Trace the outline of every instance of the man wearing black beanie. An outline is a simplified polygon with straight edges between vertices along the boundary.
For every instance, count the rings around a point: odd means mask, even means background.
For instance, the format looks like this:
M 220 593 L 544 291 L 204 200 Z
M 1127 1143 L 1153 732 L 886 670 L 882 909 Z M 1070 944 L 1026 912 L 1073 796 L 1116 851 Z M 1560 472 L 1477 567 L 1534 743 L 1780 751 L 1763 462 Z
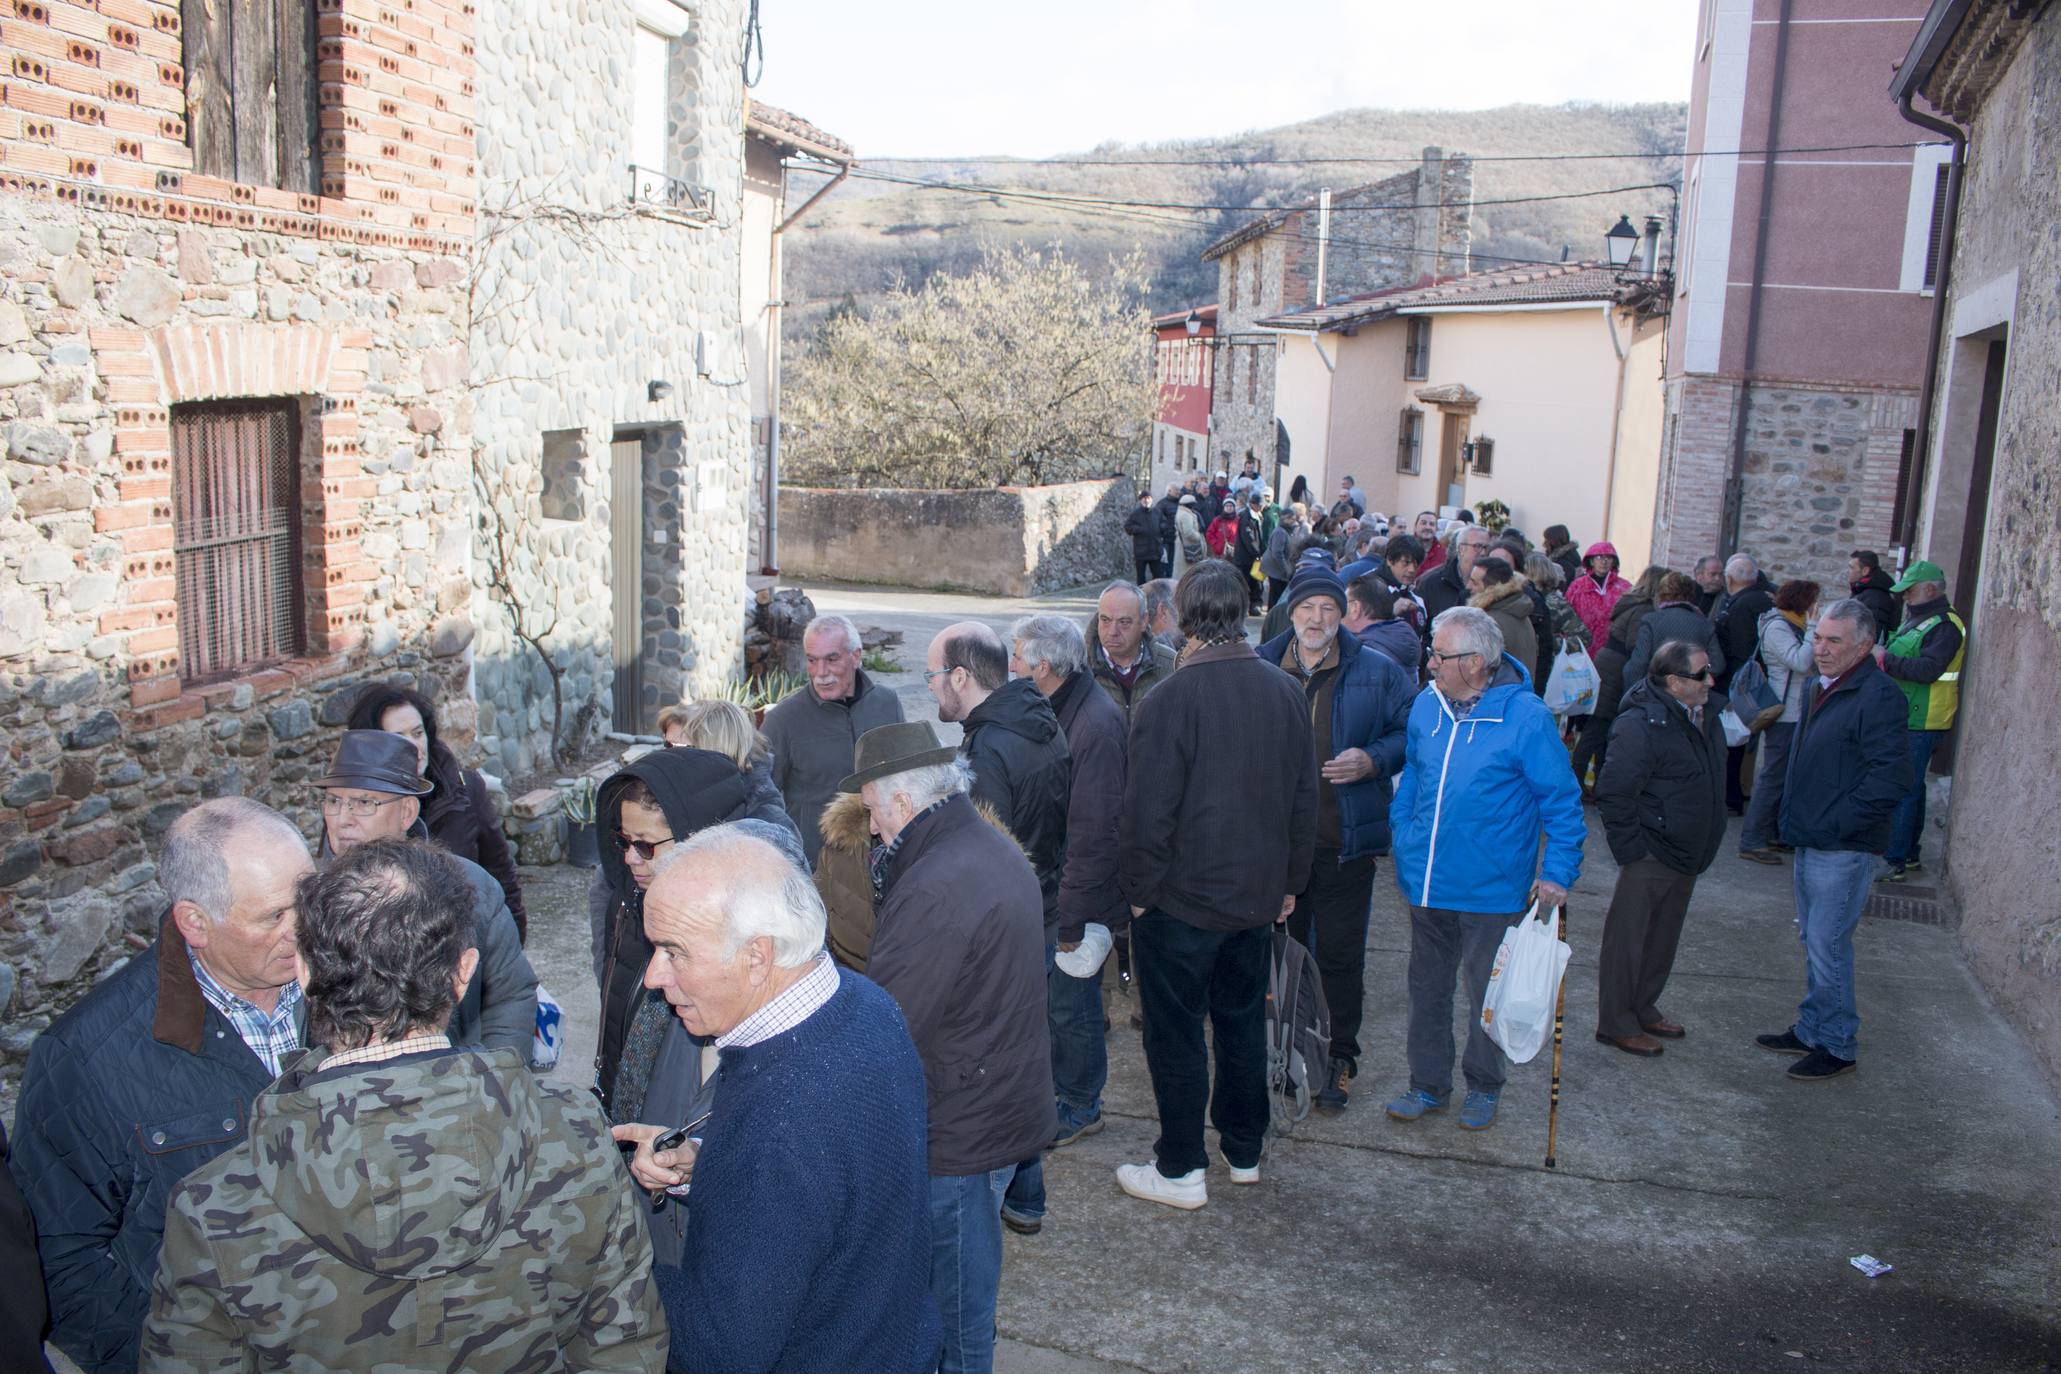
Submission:
M 1388 850 L 1391 780 L 1403 765 L 1408 716 L 1416 689 L 1413 677 L 1385 654 L 1367 650 L 1355 635 L 1338 633 L 1346 608 L 1346 588 L 1334 571 L 1316 565 L 1299 569 L 1284 598 L 1292 628 L 1261 646 L 1258 656 L 1294 677 L 1308 701 L 1319 777 L 1314 856 L 1307 887 L 1298 894 L 1288 932 L 1313 951 L 1331 1016 L 1332 1056 L 1315 1105 L 1329 1112 L 1344 1111 L 1361 1050 L 1357 1037 L 1363 1010 L 1365 953 L 1376 857 Z

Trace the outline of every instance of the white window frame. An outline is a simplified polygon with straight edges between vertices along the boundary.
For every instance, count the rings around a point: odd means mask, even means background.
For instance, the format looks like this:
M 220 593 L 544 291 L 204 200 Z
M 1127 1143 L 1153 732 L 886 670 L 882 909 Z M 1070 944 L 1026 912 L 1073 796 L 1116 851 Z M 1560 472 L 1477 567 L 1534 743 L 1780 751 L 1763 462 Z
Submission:
M 678 39 L 686 36 L 693 18 L 692 7 L 669 0 L 630 0 L 630 8 L 636 23 L 668 39 Z

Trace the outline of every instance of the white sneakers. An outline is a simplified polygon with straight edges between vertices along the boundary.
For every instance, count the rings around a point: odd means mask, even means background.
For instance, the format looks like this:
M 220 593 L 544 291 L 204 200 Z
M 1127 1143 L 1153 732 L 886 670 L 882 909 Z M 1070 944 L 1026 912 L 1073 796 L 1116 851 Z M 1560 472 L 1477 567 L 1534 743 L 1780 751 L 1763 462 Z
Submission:
M 1154 1163 L 1120 1165 L 1116 1171 L 1117 1181 L 1124 1192 L 1137 1198 L 1185 1210 L 1199 1209 L 1207 1204 L 1206 1169 L 1197 1168 L 1177 1178 L 1169 1178 L 1161 1174 Z
M 1241 1168 L 1231 1163 L 1228 1156 L 1221 1156 L 1229 1170 L 1232 1183 L 1241 1186 L 1258 1184 L 1260 1180 L 1260 1168 L 1258 1163 L 1249 1168 Z

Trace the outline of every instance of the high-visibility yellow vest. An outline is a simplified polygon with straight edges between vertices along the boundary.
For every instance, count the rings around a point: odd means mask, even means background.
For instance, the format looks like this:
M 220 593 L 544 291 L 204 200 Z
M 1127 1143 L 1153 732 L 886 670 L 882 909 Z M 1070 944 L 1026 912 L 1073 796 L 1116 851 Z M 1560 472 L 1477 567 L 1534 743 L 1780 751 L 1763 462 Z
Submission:
M 1946 670 L 1932 684 L 1894 678 L 1910 704 L 1907 728 L 1912 730 L 1945 731 L 1953 725 L 1957 709 L 1960 677 L 1967 648 L 1966 625 L 1955 612 L 1949 610 L 1914 623 L 1908 623 L 1892 634 L 1885 647 L 1887 655 L 1902 658 L 1915 657 L 1920 651 L 1926 635 L 1944 618 L 1961 632 L 1960 644 Z

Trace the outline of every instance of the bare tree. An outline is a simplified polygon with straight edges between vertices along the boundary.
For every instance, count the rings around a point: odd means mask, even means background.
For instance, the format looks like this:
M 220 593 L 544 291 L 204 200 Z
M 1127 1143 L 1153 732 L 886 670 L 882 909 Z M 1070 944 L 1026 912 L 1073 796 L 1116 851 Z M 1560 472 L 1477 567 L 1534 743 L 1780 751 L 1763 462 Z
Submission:
M 1157 398 L 1150 325 L 1135 257 L 1100 286 L 1062 254 L 1018 248 L 990 249 L 976 267 L 963 273 L 937 272 L 919 290 L 900 283 L 869 314 L 833 316 L 792 370 L 784 428 L 789 480 L 818 485 L 954 487 L 1075 480 L 1132 468 L 1145 451 Z

